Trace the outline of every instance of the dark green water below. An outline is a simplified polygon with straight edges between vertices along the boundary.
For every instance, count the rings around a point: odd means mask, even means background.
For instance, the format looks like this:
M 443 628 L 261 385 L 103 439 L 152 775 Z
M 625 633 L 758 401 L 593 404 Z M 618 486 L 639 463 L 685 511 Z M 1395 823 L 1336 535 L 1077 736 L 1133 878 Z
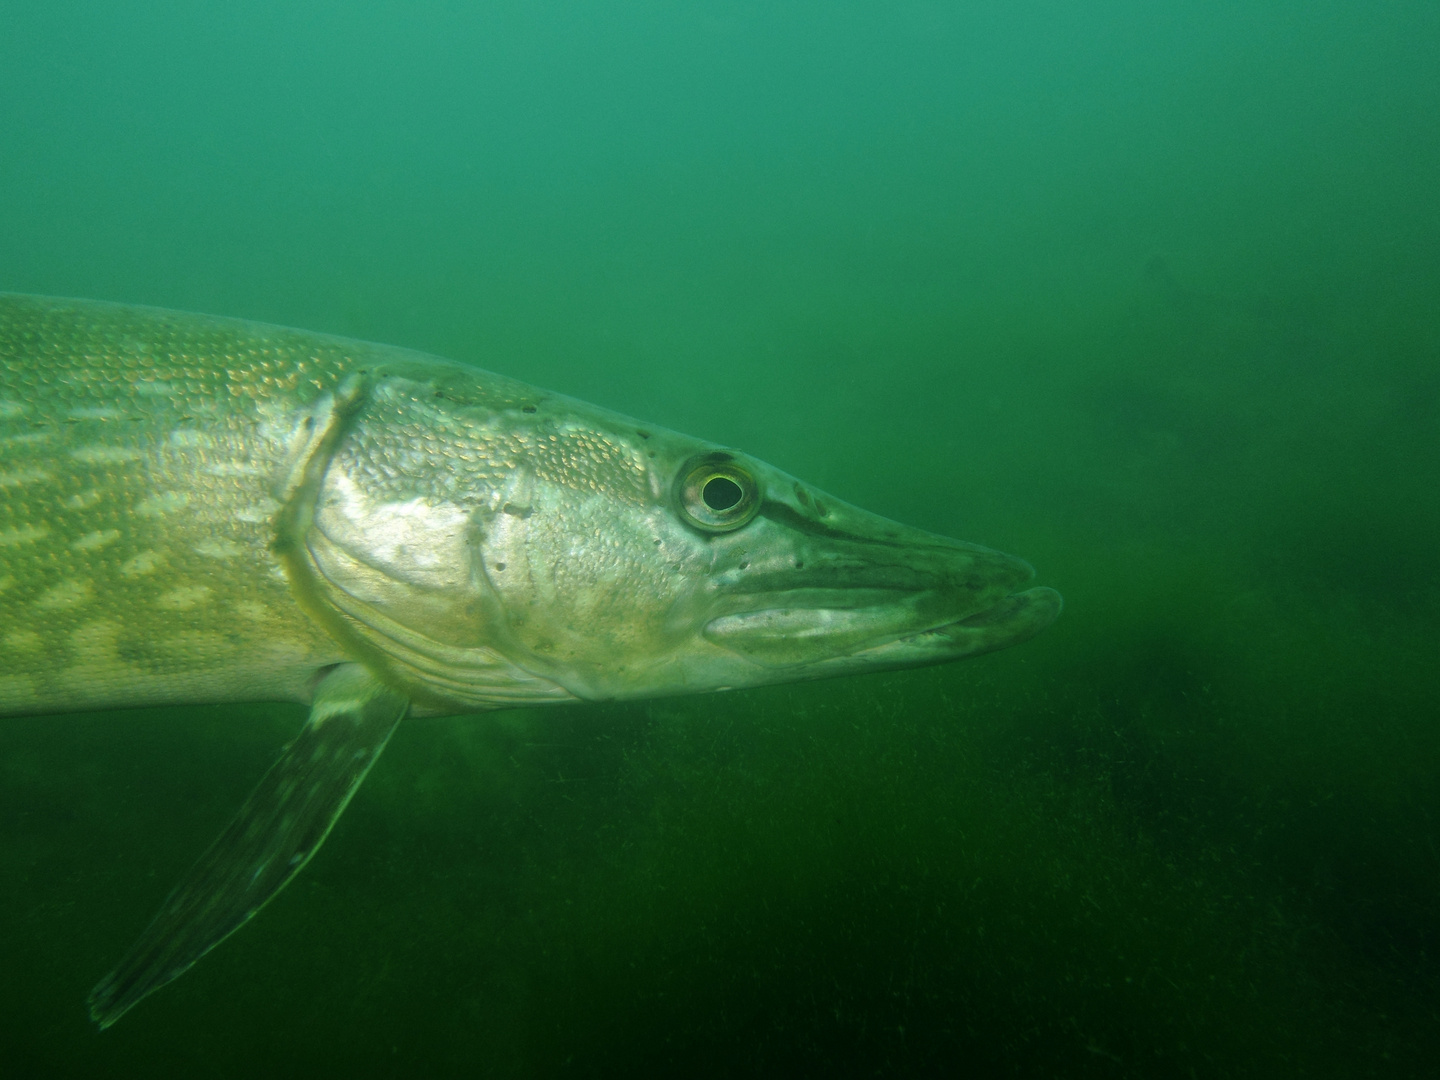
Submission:
M 85 1019 L 84 998 L 231 815 L 305 714 L 263 704 L 0 720 L 0 1074 L 7 1076 L 522 1075 L 1430 1076 L 1440 1055 L 1440 280 L 1440 13 L 1421 3 L 874 5 L 447 4 L 249 5 L 226 14 L 179 3 L 15 5 L 0 40 L 0 288 L 121 300 L 259 318 L 432 350 L 746 450 L 870 510 L 1027 557 L 1068 602 L 1060 622 L 1027 646 L 949 667 L 689 699 L 406 721 L 316 860 L 253 924 L 102 1036 Z

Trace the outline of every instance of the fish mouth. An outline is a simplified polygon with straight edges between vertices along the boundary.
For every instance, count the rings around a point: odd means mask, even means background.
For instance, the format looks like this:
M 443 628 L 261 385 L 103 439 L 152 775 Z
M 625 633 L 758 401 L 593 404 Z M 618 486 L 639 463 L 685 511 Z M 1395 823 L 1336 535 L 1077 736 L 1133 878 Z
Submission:
M 912 558 L 885 565 L 818 567 L 790 589 L 738 587 L 728 594 L 730 610 L 709 620 L 701 630 L 705 639 L 764 667 L 788 669 L 792 677 L 807 667 L 818 676 L 841 671 L 928 665 L 980 654 L 1027 640 L 1054 622 L 1063 605 L 1059 592 L 1045 587 L 1016 590 L 1035 575 L 1028 563 L 1002 553 L 958 542 L 910 554 Z
M 1024 642 L 1047 628 L 1063 611 L 1063 598 L 1055 589 L 1041 586 L 1010 594 L 990 607 L 972 615 L 874 646 L 854 655 L 883 663 L 893 659 L 893 666 L 910 666 L 929 663 L 938 663 L 993 651 Z

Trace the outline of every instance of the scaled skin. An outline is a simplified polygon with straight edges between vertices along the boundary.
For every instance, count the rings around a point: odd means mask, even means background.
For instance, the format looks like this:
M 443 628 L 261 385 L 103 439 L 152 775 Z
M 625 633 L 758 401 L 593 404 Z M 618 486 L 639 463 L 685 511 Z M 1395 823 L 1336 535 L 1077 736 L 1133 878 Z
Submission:
M 428 713 L 522 704 L 697 692 L 950 660 L 1010 644 L 1037 633 L 1059 613 L 1059 595 L 1046 588 L 1017 592 L 1033 572 L 1019 559 L 898 525 L 845 504 L 743 455 L 484 372 L 405 350 L 246 322 L 91 302 L 0 294 L 0 714 L 181 702 L 308 700 L 318 678 L 334 664 L 355 660 Z M 686 480 L 698 466 L 728 469 L 754 498 L 754 516 L 730 531 L 709 531 Z

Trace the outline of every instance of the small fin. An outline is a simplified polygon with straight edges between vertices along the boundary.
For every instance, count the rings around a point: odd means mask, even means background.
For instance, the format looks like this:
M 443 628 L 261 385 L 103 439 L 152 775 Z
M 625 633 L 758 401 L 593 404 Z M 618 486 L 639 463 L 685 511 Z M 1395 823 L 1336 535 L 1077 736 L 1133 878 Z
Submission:
M 298 873 L 321 845 L 408 708 L 408 700 L 385 687 L 357 664 L 342 664 L 320 681 L 306 726 L 259 783 L 233 821 L 168 897 L 158 914 L 117 967 L 96 986 L 89 997 L 90 1015 L 103 1031 L 141 999 L 185 972 L 200 958 L 245 923 Z

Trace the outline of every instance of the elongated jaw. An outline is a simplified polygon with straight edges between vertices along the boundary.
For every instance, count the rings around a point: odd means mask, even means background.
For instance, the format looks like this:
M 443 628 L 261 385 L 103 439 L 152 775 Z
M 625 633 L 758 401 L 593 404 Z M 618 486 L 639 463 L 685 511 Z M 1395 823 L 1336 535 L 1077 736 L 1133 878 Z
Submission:
M 974 656 L 1024 642 L 1047 628 L 1059 615 L 1063 606 L 1061 595 L 1049 587 L 1036 587 L 1009 595 L 985 610 L 967 617 L 875 646 L 858 655 L 886 666 L 911 666 L 938 663 Z

